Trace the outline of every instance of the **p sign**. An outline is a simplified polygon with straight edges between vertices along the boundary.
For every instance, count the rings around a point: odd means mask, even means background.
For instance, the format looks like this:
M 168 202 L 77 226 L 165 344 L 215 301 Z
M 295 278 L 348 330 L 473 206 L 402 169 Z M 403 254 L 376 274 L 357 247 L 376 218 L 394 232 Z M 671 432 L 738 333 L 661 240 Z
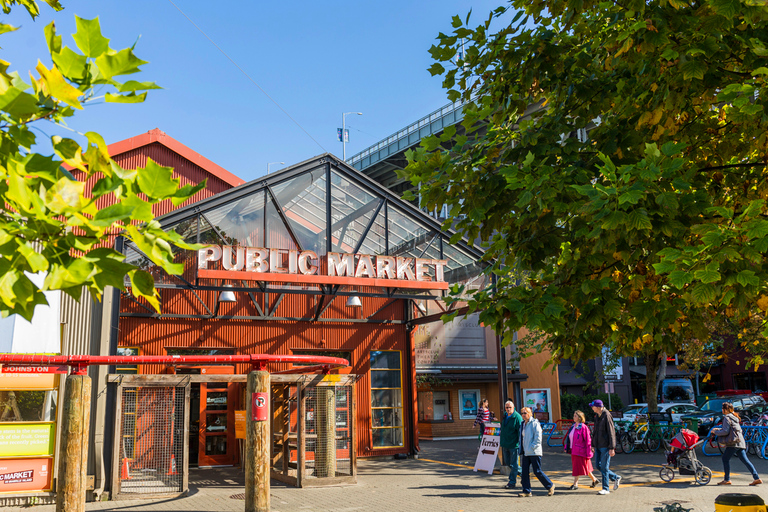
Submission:
M 268 414 L 268 393 L 264 392 L 256 392 L 252 394 L 252 421 L 266 421 Z

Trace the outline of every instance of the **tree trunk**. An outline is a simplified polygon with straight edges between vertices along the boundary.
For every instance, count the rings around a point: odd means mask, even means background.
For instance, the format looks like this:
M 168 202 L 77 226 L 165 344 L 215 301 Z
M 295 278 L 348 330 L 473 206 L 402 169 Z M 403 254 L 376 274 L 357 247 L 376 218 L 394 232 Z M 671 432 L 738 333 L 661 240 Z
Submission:
M 649 412 L 658 412 L 657 393 L 658 388 L 657 381 L 658 383 L 657 376 L 660 364 L 660 352 L 645 353 L 646 377 L 646 389 L 648 409 Z

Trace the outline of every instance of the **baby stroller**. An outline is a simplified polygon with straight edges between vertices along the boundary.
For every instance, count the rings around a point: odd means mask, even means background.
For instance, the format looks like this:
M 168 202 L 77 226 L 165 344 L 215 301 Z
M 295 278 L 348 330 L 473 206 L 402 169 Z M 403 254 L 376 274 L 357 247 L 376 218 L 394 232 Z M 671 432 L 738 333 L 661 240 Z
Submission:
M 695 449 L 706 441 L 706 438 L 699 440 L 699 436 L 693 431 L 686 429 L 682 429 L 673 439 L 671 443 L 665 443 L 667 449 L 665 452 L 667 459 L 666 463 L 661 469 L 659 473 L 661 479 L 666 482 L 671 482 L 674 478 L 676 468 L 681 475 L 693 475 L 696 482 L 701 485 L 705 485 L 710 482 L 712 475 L 711 470 L 705 466 L 697 458 Z

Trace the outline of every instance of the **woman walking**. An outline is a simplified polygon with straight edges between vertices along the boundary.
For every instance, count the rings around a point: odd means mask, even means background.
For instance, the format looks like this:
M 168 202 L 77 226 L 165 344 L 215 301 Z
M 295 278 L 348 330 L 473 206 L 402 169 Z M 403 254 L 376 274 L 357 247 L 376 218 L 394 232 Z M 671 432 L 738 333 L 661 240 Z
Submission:
M 576 410 L 573 417 L 574 423 L 570 428 L 565 438 L 564 447 L 564 451 L 571 454 L 573 483 L 568 490 L 574 490 L 578 488 L 579 477 L 587 475 L 592 481 L 590 488 L 596 488 L 598 481 L 593 474 L 593 470 L 591 459 L 593 455 L 591 435 L 589 429 L 585 424 L 586 417 L 582 411 Z
M 539 421 L 533 418 L 531 407 L 525 407 L 521 409 L 521 414 L 523 421 L 521 432 L 520 454 L 522 457 L 522 463 L 521 482 L 522 492 L 517 496 L 522 497 L 528 497 L 532 496 L 529 470 L 532 468 L 534 474 L 548 492 L 548 496 L 554 495 L 555 487 L 553 483 L 542 470 L 541 466 L 542 450 L 542 429 Z
M 724 472 L 724 480 L 718 483 L 718 485 L 731 485 L 730 476 L 730 459 L 735 455 L 740 459 L 752 476 L 754 480 L 748 485 L 755 486 L 763 483 L 755 468 L 747 457 L 745 440 L 743 436 L 739 415 L 735 413 L 732 403 L 727 402 L 722 404 L 723 422 L 722 428 L 713 430 L 711 434 L 720 438 L 719 442 L 725 445 L 725 448 L 722 457 Z
M 478 440 L 482 440 L 485 424 L 489 422 L 491 418 L 491 413 L 488 407 L 488 401 L 485 397 L 480 401 L 480 405 L 478 408 L 476 418 L 473 424 L 475 426 L 480 425 L 480 430 Z

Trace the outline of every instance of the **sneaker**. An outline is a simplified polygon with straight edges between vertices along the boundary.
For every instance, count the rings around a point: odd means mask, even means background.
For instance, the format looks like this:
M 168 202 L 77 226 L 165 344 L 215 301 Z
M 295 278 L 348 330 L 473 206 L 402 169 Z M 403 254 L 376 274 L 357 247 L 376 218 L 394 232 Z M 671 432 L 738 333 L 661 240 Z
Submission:
M 555 488 L 554 483 L 551 488 L 548 491 L 548 496 L 553 496 L 555 492 Z
M 761 479 L 757 478 L 759 479 L 756 479 L 748 485 L 753 486 L 759 485 L 763 483 Z
M 607 495 L 611 492 L 605 489 L 601 489 L 597 494 L 600 495 Z
M 731 481 L 727 480 L 723 480 L 725 481 L 718 482 L 717 486 L 718 485 L 732 485 Z
M 620 483 L 622 477 L 618 476 L 614 482 L 613 489 L 615 491 L 619 489 Z
M 530 493 L 520 493 L 519 492 L 518 497 L 530 497 L 533 495 Z
M 508 483 L 502 487 L 505 489 L 514 489 L 516 486 L 517 485 L 512 483 Z

